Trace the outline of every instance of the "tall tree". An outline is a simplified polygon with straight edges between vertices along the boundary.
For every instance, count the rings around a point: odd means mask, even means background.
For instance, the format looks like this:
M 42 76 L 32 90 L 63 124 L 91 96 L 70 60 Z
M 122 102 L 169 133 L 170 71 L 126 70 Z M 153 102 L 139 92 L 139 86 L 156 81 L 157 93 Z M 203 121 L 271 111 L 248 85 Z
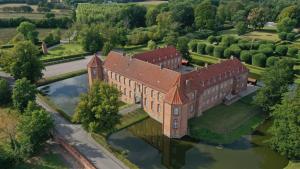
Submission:
M 103 40 L 98 29 L 96 27 L 92 26 L 88 27 L 86 25 L 80 32 L 79 39 L 80 43 L 85 51 L 92 52 L 96 52 L 101 50 L 103 46 Z
M 264 111 L 268 111 L 275 105 L 279 103 L 283 93 L 287 92 L 289 84 L 293 83 L 293 64 L 288 60 L 284 60 L 283 58 L 283 60 L 276 62 L 274 66 L 269 67 L 263 74 L 261 78 L 262 81 L 264 85 L 262 88 L 260 88 L 255 98 L 255 102 L 258 106 L 262 107 Z
M 25 21 L 26 22 L 22 22 L 17 28 L 17 32 L 21 33 L 24 37 L 26 40 L 30 40 L 33 44 L 34 43 L 38 42 L 38 31 L 37 33 L 35 24 Z
M 267 16 L 265 12 L 265 9 L 264 9 L 260 7 L 256 7 L 256 8 L 251 9 L 249 13 L 247 18 L 248 20 L 249 25 L 253 27 L 252 28 L 255 30 L 258 29 L 262 29 L 267 21 Z
M 43 75 L 42 71 L 44 67 L 42 63 L 38 57 L 39 52 L 36 46 L 34 45 L 29 41 L 23 41 L 25 42 L 20 42 L 16 44 L 13 50 L 12 55 L 12 62 L 10 65 L 10 72 L 15 79 L 20 79 L 25 77 L 26 78 L 32 82 L 35 82 L 40 79 Z
M 290 91 L 285 94 L 281 103 L 275 106 L 272 114 L 273 120 L 274 118 L 273 124 L 270 129 L 270 132 L 272 136 L 269 141 L 271 143 L 271 147 L 282 154 L 292 159 L 300 159 L 300 125 L 299 121 L 300 117 L 300 88 L 299 86 L 295 89 Z
M 159 13 L 159 10 L 156 8 L 150 8 L 149 10 L 148 8 L 146 15 L 145 14 L 146 21 L 146 25 L 149 26 L 155 25 L 157 23 L 156 18 Z
M 30 101 L 35 101 L 36 96 L 37 92 L 36 86 L 30 83 L 30 81 L 25 78 L 21 79 L 20 79 L 15 82 L 15 85 L 13 89 L 12 96 L 13 104 L 19 111 L 23 112 L 24 110 L 27 106 Z
M 191 26 L 194 22 L 194 11 L 191 5 L 187 3 L 179 3 L 175 5 L 174 4 L 171 8 L 172 16 L 175 22 L 178 22 L 182 27 Z
M 8 103 L 10 98 L 10 90 L 8 82 L 4 79 L 0 78 L 0 105 L 3 104 Z
M 190 56 L 189 53 L 189 49 L 188 45 L 189 43 L 189 39 L 185 37 L 179 37 L 178 39 L 176 48 L 178 49 L 184 58 L 189 60 L 190 59 L 189 56 Z
M 95 82 L 88 93 L 81 96 L 80 101 L 76 109 L 76 111 L 73 117 L 73 121 L 81 123 L 83 127 L 87 130 L 91 132 L 97 131 L 104 132 L 108 132 L 114 129 L 117 123 L 118 124 L 120 120 L 120 116 L 118 112 L 119 99 L 120 93 L 117 88 L 108 84 L 99 82 Z
M 216 11 L 217 11 L 216 7 L 212 4 L 210 0 L 206 0 L 196 6 L 195 13 L 195 23 L 197 28 L 204 29 L 209 29 L 211 30 L 215 29 L 216 21 Z
M 292 19 L 288 17 L 287 17 L 285 18 L 284 18 L 281 20 L 280 21 L 277 25 L 277 30 L 280 34 L 280 32 L 285 32 L 287 33 L 292 32 L 295 27 L 297 23 L 298 22 L 294 19 Z
M 123 18 L 123 22 L 125 26 L 125 27 L 129 28 L 140 27 L 144 27 L 146 25 L 145 22 L 145 18 L 147 10 L 146 7 L 137 5 L 129 5 L 126 9 L 122 11 L 121 16 L 122 20 Z

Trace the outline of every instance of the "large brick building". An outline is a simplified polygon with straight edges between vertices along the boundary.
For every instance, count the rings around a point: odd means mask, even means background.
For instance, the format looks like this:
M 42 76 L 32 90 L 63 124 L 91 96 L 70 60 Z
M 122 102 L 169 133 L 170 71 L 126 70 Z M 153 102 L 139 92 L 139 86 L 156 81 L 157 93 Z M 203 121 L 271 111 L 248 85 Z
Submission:
M 199 116 L 206 110 L 225 101 L 235 98 L 241 91 L 245 90 L 247 86 L 248 70 L 238 59 L 233 58 L 225 61 L 188 72 L 184 72 L 180 71 L 182 58 L 180 53 L 173 47 L 166 47 L 157 49 L 153 51 L 135 55 L 131 57 L 121 53 L 115 52 L 110 52 L 103 63 L 97 56 L 92 58 L 88 65 L 89 83 L 92 84 L 94 80 L 103 80 L 117 87 L 122 93 L 121 100 L 127 103 L 140 103 L 149 116 L 162 124 L 164 135 L 173 138 L 180 138 L 188 133 L 188 119 Z

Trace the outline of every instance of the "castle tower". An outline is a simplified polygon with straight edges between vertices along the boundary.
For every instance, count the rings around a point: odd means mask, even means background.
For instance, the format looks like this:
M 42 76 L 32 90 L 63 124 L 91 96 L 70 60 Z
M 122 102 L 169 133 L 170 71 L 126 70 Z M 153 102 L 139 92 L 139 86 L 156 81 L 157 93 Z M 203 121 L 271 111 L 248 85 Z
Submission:
M 87 67 L 88 73 L 88 77 L 89 85 L 92 86 L 93 82 L 99 80 L 103 80 L 103 63 L 97 55 L 95 54 L 88 64 Z

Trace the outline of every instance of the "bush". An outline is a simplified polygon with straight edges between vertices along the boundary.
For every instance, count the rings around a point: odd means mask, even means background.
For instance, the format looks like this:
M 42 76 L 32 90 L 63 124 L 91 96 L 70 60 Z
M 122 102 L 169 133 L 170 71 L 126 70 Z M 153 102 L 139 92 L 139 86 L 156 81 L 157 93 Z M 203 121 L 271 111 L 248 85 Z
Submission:
M 254 55 L 253 54 L 252 61 L 252 65 L 261 67 L 265 67 L 266 63 L 266 59 L 267 59 L 266 55 L 262 53 L 258 53 Z
M 211 55 L 212 57 L 214 50 L 214 46 L 212 45 L 207 45 L 205 49 L 206 54 Z
M 250 52 L 250 51 L 245 50 L 241 52 L 240 56 L 240 60 L 248 64 L 251 64 L 251 58 L 252 60 L 251 56 L 252 56 Z
M 225 47 L 229 47 L 230 45 L 235 43 L 236 42 L 236 38 L 233 36 L 226 35 L 224 36 L 223 36 L 221 41 L 221 45 Z
M 236 44 L 234 44 L 229 47 L 232 55 L 238 58 L 240 57 L 241 48 Z
M 281 58 L 272 56 L 268 58 L 267 58 L 266 62 L 266 66 L 269 67 L 274 66 L 276 62 L 280 60 L 280 59 Z
M 230 58 L 232 54 L 232 52 L 230 48 L 226 48 L 224 51 L 224 56 L 223 54 L 224 58 Z
M 113 45 L 109 42 L 105 42 L 103 47 L 102 50 L 102 54 L 103 56 L 107 56 L 112 49 L 113 49 Z
M 198 43 L 197 46 L 197 53 L 200 54 L 206 54 L 205 50 L 206 48 L 206 44 L 204 43 Z
M 151 50 L 157 49 L 156 48 L 156 44 L 153 40 L 149 40 L 151 41 L 148 41 L 148 43 L 147 47 Z
M 259 47 L 259 51 L 267 56 L 269 56 L 273 55 L 273 51 L 274 53 L 272 46 L 273 45 L 267 44 L 261 44 Z
M 287 38 L 287 33 L 285 32 L 280 32 L 278 35 L 278 37 L 282 40 L 286 40 Z
M 246 22 L 241 21 L 237 23 L 235 27 L 237 31 L 238 35 L 243 35 L 247 32 L 248 28 L 248 26 Z
M 218 46 L 214 48 L 214 53 L 213 54 L 214 56 L 219 58 L 223 58 L 224 51 L 224 47 L 220 46 Z
M 211 37 L 210 35 L 207 39 L 209 43 L 214 44 L 212 43 L 216 42 L 216 37 L 211 35 Z
M 276 51 L 277 55 L 282 56 L 286 56 L 288 49 L 289 48 L 285 45 L 278 45 L 277 47 L 276 45 L 275 53 Z
M 189 49 L 193 52 L 197 52 L 197 42 L 192 40 L 193 41 L 190 41 L 189 45 L 188 43 Z
M 286 40 L 290 41 L 294 41 L 295 39 L 296 34 L 294 33 L 288 33 L 286 37 Z
M 10 90 L 8 82 L 4 79 L 0 78 L 0 105 L 2 105 L 8 103 L 10 99 Z
M 297 55 L 299 50 L 297 49 L 299 48 L 292 47 L 288 48 L 287 55 L 288 56 L 292 57 L 296 57 L 296 55 Z

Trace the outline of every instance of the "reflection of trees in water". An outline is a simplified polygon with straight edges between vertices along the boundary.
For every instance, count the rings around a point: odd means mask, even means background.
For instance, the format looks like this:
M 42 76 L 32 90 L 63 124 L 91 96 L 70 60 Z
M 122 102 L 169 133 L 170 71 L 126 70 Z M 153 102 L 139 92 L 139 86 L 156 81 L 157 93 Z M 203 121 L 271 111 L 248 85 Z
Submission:
M 191 144 L 187 144 L 183 142 L 173 139 L 171 139 L 167 137 L 162 134 L 162 125 L 156 121 L 150 118 L 148 118 L 142 122 L 128 128 L 129 131 L 136 136 L 142 139 L 155 148 L 159 150 L 162 155 L 162 164 L 163 164 L 168 168 L 173 169 L 182 168 L 185 164 L 185 155 L 188 150 L 193 147 Z

